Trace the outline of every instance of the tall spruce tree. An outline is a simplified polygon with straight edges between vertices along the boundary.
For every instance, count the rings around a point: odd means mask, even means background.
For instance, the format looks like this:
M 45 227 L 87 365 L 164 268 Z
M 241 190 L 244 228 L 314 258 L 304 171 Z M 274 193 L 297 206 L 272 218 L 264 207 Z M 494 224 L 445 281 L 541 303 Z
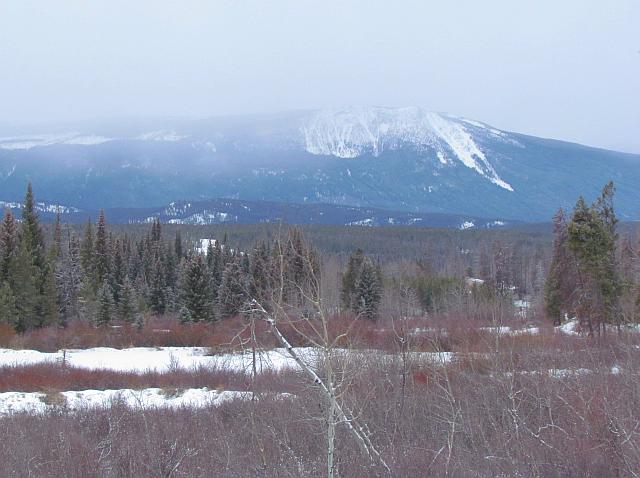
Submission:
M 97 309 L 95 321 L 96 326 L 103 326 L 108 324 L 112 321 L 114 313 L 114 305 L 113 296 L 109 282 L 105 280 L 97 292 Z
M 361 249 L 357 249 L 349 258 L 346 270 L 342 277 L 341 298 L 341 302 L 343 309 L 352 311 L 356 309 L 355 295 L 357 282 L 361 272 L 363 263 L 365 258 L 364 253 Z
M 56 322 L 58 309 L 56 302 L 57 298 L 52 269 L 46 253 L 46 247 L 44 239 L 44 233 L 40 225 L 31 183 L 29 182 L 22 211 L 22 220 L 20 235 L 20 239 L 24 262 L 31 266 L 25 268 L 32 276 L 28 281 L 32 283 L 35 288 L 33 315 L 32 320 L 28 320 L 29 326 L 40 327 L 51 324 Z
M 105 215 L 103 210 L 101 210 L 99 216 L 96 233 L 93 255 L 94 289 L 96 289 L 102 286 L 103 282 L 109 278 L 111 257 L 110 256 L 110 250 L 108 238 L 108 234 Z
M 67 227 L 67 248 L 62 251 L 61 256 L 56 263 L 55 270 L 56 285 L 58 292 L 59 316 L 59 325 L 66 326 L 71 319 L 76 318 L 80 316 L 80 305 L 83 287 L 83 275 L 80 256 L 80 244 L 78 239 L 69 227 Z
M 4 216 L 0 230 L 0 284 L 9 280 L 15 267 L 19 244 L 18 243 L 18 228 L 14 217 L 11 211 L 7 210 Z
M 15 327 L 18 319 L 18 311 L 16 305 L 16 300 L 13 291 L 8 282 L 0 282 L 0 323 L 5 323 Z
M 354 299 L 355 312 L 361 317 L 370 320 L 374 320 L 378 317 L 378 312 L 382 296 L 382 285 L 379 272 L 375 266 L 369 258 L 365 258 L 360 269 L 360 272 L 355 286 Z
M 224 319 L 239 315 L 243 306 L 248 298 L 248 288 L 245 274 L 243 272 L 240 259 L 237 258 L 229 263 L 224 271 L 218 293 L 219 316 Z
M 120 290 L 120 300 L 118 306 L 118 315 L 120 319 L 128 323 L 133 323 L 137 312 L 137 302 L 135 290 L 130 281 L 128 276 L 125 275 Z
M 90 218 L 85 225 L 83 237 L 81 245 L 80 255 L 81 259 L 81 265 L 86 278 L 93 278 L 94 274 L 94 237 L 93 228 Z
M 616 228 L 617 221 L 613 208 L 613 195 L 615 190 L 612 182 L 605 186 L 601 195 L 592 206 L 588 207 L 581 196 L 575 206 L 572 219 L 568 227 L 568 244 L 571 251 L 575 254 L 578 277 L 578 315 L 587 322 L 591 335 L 595 329 L 599 332 L 604 329 L 605 324 L 620 324 L 619 300 L 621 289 L 618 273 L 616 250 L 617 235 Z
M 41 293 L 37 282 L 38 272 L 37 268 L 33 264 L 32 257 L 25 243 L 21 243 L 16 260 L 16 266 L 10 278 L 10 284 L 14 294 L 17 313 L 16 319 L 14 325 L 17 332 L 24 332 L 39 325 L 38 311 L 38 307 L 41 297 Z
M 556 326 L 560 325 L 563 316 L 575 310 L 575 294 L 577 275 L 574 256 L 568 246 L 568 227 L 564 211 L 560 208 L 553 219 L 554 227 L 553 258 L 544 285 L 544 300 L 546 316 L 551 319 Z
M 213 292 L 211 288 L 211 281 L 208 269 L 202 256 L 198 255 L 188 260 L 182 268 L 182 274 L 180 290 L 181 312 L 180 311 L 181 320 L 186 321 L 212 321 L 214 316 Z
M 272 284 L 271 267 L 270 261 L 271 253 L 266 243 L 262 242 L 255 247 L 250 259 L 250 277 L 249 292 L 252 298 L 256 300 L 265 307 L 268 307 L 269 299 L 273 288 Z
M 164 314 L 167 309 L 167 292 L 165 276 L 162 260 L 159 258 L 155 261 L 152 273 L 149 298 L 149 306 L 154 313 L 159 315 Z

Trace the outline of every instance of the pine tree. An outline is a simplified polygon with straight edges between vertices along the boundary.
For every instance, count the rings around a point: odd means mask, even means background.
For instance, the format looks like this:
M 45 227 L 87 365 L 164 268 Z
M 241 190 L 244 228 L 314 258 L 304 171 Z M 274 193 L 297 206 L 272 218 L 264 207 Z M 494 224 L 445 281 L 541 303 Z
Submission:
M 303 305 L 307 297 L 314 299 L 318 297 L 320 282 L 320 272 L 319 261 L 316 253 L 307 243 L 300 228 L 295 227 L 290 229 L 285 254 L 286 259 L 285 274 L 287 288 L 287 292 L 291 301 L 297 305 Z
M 159 218 L 158 218 L 153 221 L 151 232 L 151 241 L 157 244 L 160 243 L 162 235 L 161 232 L 162 228 L 161 223 Z
M 149 298 L 149 306 L 154 313 L 159 315 L 164 314 L 167 308 L 167 294 L 165 276 L 161 260 L 157 258 L 152 274 Z
M 7 281 L 0 283 L 0 323 L 6 323 L 15 327 L 18 320 L 18 310 L 17 310 L 15 297 L 9 284 Z
M 40 327 L 57 322 L 57 295 L 51 267 L 47 257 L 43 231 L 40 225 L 37 212 L 31 183 L 29 183 L 22 212 L 23 221 L 21 227 L 20 239 L 23 256 L 23 262 L 31 264 L 26 269 L 32 276 L 27 281 L 32 282 L 35 287 L 35 293 L 32 299 L 34 304 L 33 317 L 27 321 L 32 327 Z
M 109 283 L 105 280 L 102 285 L 98 290 L 97 295 L 98 304 L 95 322 L 97 326 L 103 326 L 109 324 L 113 318 L 114 308 L 114 304 L 112 292 Z
M 183 305 L 180 309 L 179 314 L 179 318 L 180 322 L 184 324 L 187 323 L 194 322 L 194 321 L 193 317 L 189 308 Z
M 209 269 L 211 285 L 211 288 L 213 292 L 213 298 L 214 302 L 217 302 L 218 292 L 219 287 L 222 281 L 222 276 L 224 269 L 224 257 L 221 245 L 219 241 L 215 241 L 214 250 L 212 264 Z
M 616 226 L 617 222 L 612 203 L 614 188 L 611 182 L 604 187 L 602 194 L 591 207 L 587 207 L 583 198 L 579 198 L 574 210 L 572 219 L 568 227 L 568 246 L 575 255 L 578 275 L 578 313 L 587 321 L 591 335 L 595 327 L 599 331 L 606 324 L 620 324 L 619 300 L 621 289 L 618 273 L 616 253 L 616 243 L 617 239 Z
M 206 251 L 206 260 L 209 270 L 213 270 L 214 262 L 216 259 L 214 252 L 215 251 L 214 244 L 216 241 L 209 240 Z
M 362 266 L 364 261 L 364 253 L 361 249 L 357 249 L 350 257 L 347 266 L 346 270 L 342 277 L 341 298 L 342 307 L 346 310 L 356 310 L 356 303 L 354 299 L 355 295 L 357 281 L 361 273 Z
M 38 304 L 40 297 L 40 291 L 36 281 L 38 269 L 32 264 L 32 257 L 25 243 L 21 243 L 16 260 L 16 265 L 13 273 L 10 278 L 10 284 L 14 295 L 17 312 L 17 316 L 14 326 L 17 332 L 23 332 L 37 326 L 39 321 L 37 315 Z
M 125 275 L 120 290 L 120 300 L 118 306 L 118 314 L 120 319 L 128 323 L 133 323 L 137 312 L 136 297 L 136 293 L 130 281 L 128 276 Z
M 18 231 L 16 222 L 11 212 L 7 209 L 0 230 L 0 283 L 8 281 L 14 269 L 18 252 Z
M 104 281 L 108 278 L 110 270 L 110 250 L 108 242 L 108 235 L 105 216 L 103 210 L 101 210 L 97 227 L 96 234 L 93 258 L 94 286 L 96 289 L 102 285 Z
M 214 311 L 213 302 L 213 292 L 211 289 L 211 282 L 208 269 L 201 255 L 197 255 L 187 261 L 185 265 L 182 269 L 182 275 L 180 291 L 181 306 L 181 320 L 187 320 L 196 322 L 201 321 L 212 321 Z
M 242 269 L 240 260 L 236 259 L 229 263 L 225 269 L 222 277 L 222 281 L 218 293 L 218 300 L 220 317 L 224 319 L 239 315 L 248 297 L 247 296 L 248 289 Z
M 93 228 L 90 218 L 85 225 L 83 238 L 80 253 L 82 268 L 86 277 L 91 279 L 94 275 L 94 245 Z
M 112 288 L 114 299 L 116 306 L 120 303 L 120 292 L 124 279 L 127 274 L 122 241 L 118 238 L 112 242 L 111 258 L 112 256 L 109 280 Z
M 379 273 L 377 269 L 367 257 L 362 264 L 355 288 L 354 300 L 355 304 L 356 312 L 358 316 L 369 320 L 376 320 L 378 311 L 382 296 L 382 285 Z
M 181 234 L 179 230 L 177 230 L 176 233 L 174 243 L 174 249 L 178 262 L 184 257 L 184 254 L 182 241 Z
M 68 246 L 56 263 L 55 273 L 56 285 L 58 292 L 58 299 L 60 318 L 59 325 L 66 326 L 70 319 L 80 316 L 80 303 L 83 286 L 83 276 L 80 255 L 80 244 L 77 238 L 72 232 L 70 228 L 67 228 Z
M 46 257 L 45 254 L 45 247 L 44 234 L 40 225 L 37 212 L 35 206 L 35 202 L 31 183 L 29 183 L 22 211 L 21 241 L 25 244 L 26 249 L 31 256 L 33 265 L 40 270 L 44 269 Z
M 577 287 L 578 276 L 575 270 L 575 260 L 568 246 L 568 227 L 564 212 L 561 208 L 554 217 L 554 237 L 552 261 L 544 285 L 544 299 L 546 316 L 553 320 L 554 325 L 560 325 L 564 314 L 575 309 L 575 302 L 574 292 Z
M 250 277 L 249 292 L 252 298 L 256 300 L 265 307 L 268 307 L 269 298 L 272 288 L 270 269 L 270 252 L 268 247 L 265 243 L 261 242 L 254 250 L 250 258 L 250 268 L 249 275 Z

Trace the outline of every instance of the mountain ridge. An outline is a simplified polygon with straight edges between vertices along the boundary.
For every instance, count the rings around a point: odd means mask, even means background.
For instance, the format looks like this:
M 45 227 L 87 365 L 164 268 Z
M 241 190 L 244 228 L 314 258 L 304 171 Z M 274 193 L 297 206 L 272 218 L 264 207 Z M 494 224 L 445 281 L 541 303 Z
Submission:
M 304 204 L 319 203 L 410 212 L 457 214 L 535 221 L 547 220 L 559 206 L 570 207 L 578 196 L 595 197 L 604 183 L 612 179 L 619 189 L 615 199 L 622 219 L 636 219 L 640 210 L 640 194 L 635 186 L 640 180 L 640 155 L 606 150 L 553 139 L 546 139 L 497 129 L 481 121 L 415 108 L 356 107 L 340 109 L 192 120 L 166 120 L 121 126 L 76 128 L 75 132 L 0 135 L 0 200 L 19 201 L 29 179 L 42 196 L 60 204 L 71 204 L 82 209 L 122 207 L 151 207 L 177 200 L 196 201 L 219 198 Z

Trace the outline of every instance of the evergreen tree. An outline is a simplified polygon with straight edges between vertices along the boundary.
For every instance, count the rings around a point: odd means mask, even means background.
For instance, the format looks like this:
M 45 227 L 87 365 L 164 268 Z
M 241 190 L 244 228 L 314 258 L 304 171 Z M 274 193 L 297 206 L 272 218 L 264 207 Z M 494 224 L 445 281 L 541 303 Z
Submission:
M 225 269 L 222 277 L 222 281 L 218 293 L 218 300 L 220 317 L 224 319 L 239 315 L 247 299 L 247 286 L 242 269 L 240 260 L 237 259 L 230 262 Z
M 382 284 L 380 278 L 379 272 L 370 259 L 366 258 L 363 262 L 360 271 L 355 288 L 354 300 L 355 304 L 355 312 L 361 317 L 370 320 L 376 320 L 382 296 Z
M 118 306 L 118 314 L 120 319 L 128 323 L 133 323 L 137 312 L 136 297 L 135 290 L 130 282 L 129 277 L 125 275 L 120 290 L 120 300 Z
M 184 257 L 184 254 L 182 241 L 181 234 L 179 230 L 177 230 L 176 233 L 174 243 L 174 249 L 178 262 Z
M 306 296 L 315 299 L 319 295 L 320 277 L 320 272 L 319 261 L 316 253 L 307 243 L 301 230 L 297 227 L 289 229 L 289 234 L 287 244 L 285 251 L 286 258 L 285 275 L 287 283 L 287 290 L 290 300 L 297 305 L 304 305 Z
M 97 227 L 93 257 L 94 286 L 96 289 L 102 285 L 104 281 L 108 279 L 110 270 L 110 250 L 108 240 L 108 235 L 105 216 L 103 210 L 101 210 Z
M 0 229 L 0 283 L 8 281 L 14 269 L 18 252 L 18 231 L 16 222 L 11 212 L 7 209 Z
M 51 267 L 47 257 L 43 231 L 40 225 L 37 212 L 31 183 L 29 183 L 22 212 L 22 220 L 20 239 L 23 258 L 27 272 L 32 276 L 25 281 L 33 283 L 35 289 L 35 293 L 32 299 L 34 305 L 32 318 L 27 321 L 31 327 L 40 327 L 57 322 L 57 295 Z
M 162 235 L 161 232 L 162 228 L 161 223 L 159 218 L 158 218 L 153 221 L 151 232 L 151 241 L 157 244 L 160 243 Z
M 113 296 L 109 282 L 105 280 L 102 285 L 98 290 L 97 295 L 98 304 L 95 321 L 97 326 L 101 326 L 109 324 L 113 318 L 114 306 Z
M 80 316 L 80 302 L 83 286 L 83 276 L 80 255 L 80 244 L 77 238 L 72 232 L 70 228 L 67 228 L 68 246 L 56 263 L 55 272 L 56 285 L 58 293 L 58 297 L 60 324 L 65 327 L 70 319 Z
M 268 246 L 262 241 L 254 250 L 250 259 L 250 269 L 249 273 L 250 277 L 249 291 L 252 298 L 258 301 L 264 308 L 268 307 L 269 297 L 272 290 L 272 286 L 270 270 L 270 252 Z
M 165 276 L 161 260 L 157 259 L 155 263 L 150 286 L 149 305 L 151 309 L 154 313 L 159 315 L 164 314 L 167 308 L 167 294 Z
M 616 245 L 617 238 L 616 227 L 617 221 L 613 208 L 612 201 L 614 190 L 613 184 L 609 183 L 604 188 L 602 194 L 591 207 L 587 207 L 583 198 L 579 198 L 573 213 L 572 219 L 568 227 L 568 244 L 571 251 L 575 254 L 578 274 L 578 313 L 587 320 L 591 334 L 596 327 L 597 331 L 606 324 L 619 324 L 620 316 L 618 303 L 621 291 L 617 270 Z
M 216 259 L 214 252 L 215 251 L 214 244 L 216 241 L 209 240 L 206 251 L 206 257 L 207 265 L 210 271 L 213 270 L 214 264 L 214 262 Z
M 21 243 L 20 247 L 16 260 L 16 266 L 13 273 L 10 278 L 10 285 L 14 295 L 17 312 L 17 316 L 14 326 L 17 332 L 24 332 L 29 329 L 36 327 L 39 322 L 37 315 L 38 304 L 40 297 L 40 292 L 39 287 L 36 281 L 37 277 L 37 269 L 32 262 L 32 257 L 25 243 Z
M 44 234 L 40 225 L 37 212 L 35 206 L 35 202 L 31 183 L 29 183 L 22 211 L 21 241 L 25 246 L 31 257 L 31 262 L 38 270 L 42 271 L 45 267 L 46 260 Z
M 576 288 L 577 274 L 574 266 L 575 260 L 568 246 L 568 228 L 564 212 L 561 208 L 554 217 L 554 237 L 552 261 L 547 276 L 544 287 L 544 299 L 546 316 L 553 320 L 554 325 L 560 325 L 564 314 L 574 310 L 575 306 L 574 292 Z
M 214 311 L 213 302 L 213 292 L 211 289 L 211 282 L 208 269 L 201 255 L 197 255 L 187 261 L 185 265 L 182 269 L 182 275 L 180 293 L 181 303 L 182 305 L 180 315 L 183 321 L 187 320 L 196 322 L 201 321 L 212 321 Z
M 15 327 L 18 320 L 18 310 L 17 310 L 15 297 L 9 284 L 7 281 L 0 283 L 0 323 L 6 323 Z
M 86 277 L 90 278 L 94 276 L 94 245 L 93 228 L 90 218 L 85 225 L 83 238 L 80 253 L 82 268 Z
M 364 253 L 361 249 L 357 249 L 350 257 L 347 266 L 346 270 L 342 277 L 341 298 L 342 307 L 346 310 L 356 310 L 356 305 L 355 298 L 356 287 L 361 271 L 364 260 Z
M 219 287 L 222 281 L 222 276 L 224 269 L 224 257 L 221 245 L 219 241 L 216 241 L 214 247 L 212 264 L 209 269 L 211 285 L 211 288 L 213 292 L 213 298 L 214 302 L 217 302 L 218 292 Z
M 111 260 L 110 282 L 112 289 L 114 298 L 114 302 L 117 306 L 120 301 L 120 294 L 123 282 L 127 274 L 122 241 L 118 238 L 112 242 L 113 245 L 111 253 L 112 261 Z

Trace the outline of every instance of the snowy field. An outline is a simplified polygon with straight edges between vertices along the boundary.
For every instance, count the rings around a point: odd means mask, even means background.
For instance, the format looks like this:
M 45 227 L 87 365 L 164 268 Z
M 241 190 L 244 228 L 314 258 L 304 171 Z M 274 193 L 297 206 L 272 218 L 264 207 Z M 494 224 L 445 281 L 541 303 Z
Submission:
M 166 372 L 203 367 L 249 374 L 252 368 L 252 352 L 211 355 L 209 349 L 198 347 L 164 347 L 159 348 L 139 348 L 119 349 L 107 348 L 71 349 L 54 353 L 45 353 L 33 350 L 0 349 L 0 366 L 24 366 L 47 363 L 65 363 L 70 366 L 94 370 L 106 370 L 120 372 L 143 372 L 147 371 Z M 107 408 L 115 401 L 123 403 L 134 409 L 159 408 L 198 408 L 217 405 L 229 400 L 247 398 L 249 392 L 200 389 L 170 390 L 155 388 L 138 390 L 127 389 L 113 390 L 93 390 L 54 392 L 49 394 L 37 392 L 0 392 L 0 416 L 15 413 L 29 413 L 36 414 L 55 409 L 73 411 L 89 408 Z M 257 353 L 258 371 L 298 370 L 299 366 L 283 348 Z M 413 360 L 424 360 L 434 364 L 441 364 L 451 361 L 455 355 L 451 353 L 423 353 L 411 353 Z M 316 366 L 321 350 L 309 347 L 295 348 L 297 356 L 312 366 Z M 334 349 L 335 354 L 350 354 L 355 360 L 376 354 L 383 358 L 393 357 L 373 350 L 352 351 L 344 349 Z
M 211 355 L 209 349 L 200 347 L 159 347 L 157 348 L 139 348 L 117 349 L 109 348 L 69 349 L 52 353 L 47 353 L 31 350 L 0 349 L 0 366 L 21 366 L 45 363 L 61 363 L 78 368 L 124 372 L 143 372 L 147 371 L 168 372 L 178 369 L 191 369 L 201 367 L 238 372 L 249 372 L 252 367 L 252 351 Z M 278 348 L 260 352 L 257 355 L 257 371 L 281 371 L 287 369 L 299 369 L 298 365 L 285 349 Z M 426 352 L 411 353 L 413 358 L 431 363 L 445 363 L 451 361 L 454 354 L 447 352 L 436 353 Z M 310 365 L 314 366 L 321 354 L 321 350 L 311 347 L 295 348 L 297 355 Z M 374 350 L 355 351 L 343 349 L 333 349 L 336 354 L 349 354 L 355 358 L 368 356 L 381 353 Z
M 209 349 L 200 347 L 171 347 L 118 349 L 101 347 L 88 349 L 69 349 L 52 353 L 45 353 L 33 350 L 22 350 L 0 349 L 0 366 L 13 365 L 27 365 L 45 363 L 63 363 L 75 367 L 96 370 L 107 370 L 121 372 L 143 372 L 147 371 L 166 372 L 177 369 L 189 369 L 204 367 L 240 372 L 247 371 L 251 369 L 251 352 L 211 355 Z M 282 348 L 260 353 L 258 369 L 278 371 L 284 369 L 298 367 L 293 360 Z M 308 360 L 312 360 L 315 355 L 315 350 L 311 348 L 299 348 L 297 352 Z
M 68 349 L 52 353 L 48 353 L 31 350 L 0 349 L 0 366 L 21 366 L 45 363 L 63 363 L 75 367 L 94 370 L 105 370 L 121 372 L 143 372 L 147 371 L 168 372 L 178 369 L 191 369 L 200 367 L 237 372 L 249 372 L 252 367 L 252 355 L 250 350 L 234 353 L 212 354 L 210 349 L 202 347 L 143 347 L 119 349 L 101 347 L 86 349 Z M 276 348 L 258 353 L 257 371 L 276 371 L 299 369 L 298 365 L 284 348 Z M 412 352 L 411 356 L 413 360 L 428 363 L 447 363 L 454 359 L 457 354 L 449 352 Z M 480 330 L 505 336 L 536 335 L 541 333 L 540 328 L 518 329 L 505 326 L 499 327 L 485 327 Z M 298 356 L 311 366 L 315 365 L 321 356 L 321 350 L 313 347 L 298 347 L 294 349 Z M 348 354 L 356 359 L 378 354 L 378 358 L 391 356 L 377 350 L 334 349 L 335 354 Z M 555 332 L 567 335 L 580 335 L 577 331 L 578 322 L 574 320 L 555 328 Z M 431 329 L 416 329 L 412 334 L 431 332 Z
M 199 389 L 169 390 L 157 388 L 149 388 L 140 390 L 125 389 L 115 390 L 97 390 L 69 391 L 51 394 L 36 392 L 29 393 L 17 392 L 10 392 L 0 393 L 0 416 L 16 413 L 23 413 L 38 414 L 55 409 L 73 411 L 95 408 L 106 408 L 117 402 L 123 403 L 133 409 L 168 408 L 200 408 L 208 406 L 215 406 L 232 399 L 242 399 L 250 397 L 250 392 L 210 390 L 206 388 Z
M 140 373 L 150 371 L 161 373 L 199 368 L 240 373 L 252 373 L 252 354 L 250 350 L 234 353 L 212 354 L 210 349 L 202 347 L 143 347 L 123 349 L 103 348 L 69 349 L 52 353 L 46 353 L 33 350 L 0 349 L 0 367 L 13 366 L 19 367 L 47 363 L 56 363 L 84 369 L 103 370 L 126 373 Z M 185 407 L 196 408 L 223 403 L 228 400 L 244 398 L 248 392 L 234 391 L 221 391 L 206 389 L 165 390 L 157 388 L 138 390 L 127 389 L 113 390 L 89 390 L 56 392 L 52 394 L 33 392 L 0 392 L 0 415 L 22 412 L 41 413 L 51 409 L 63 409 L 71 411 L 87 408 L 108 407 L 115 401 L 119 401 L 135 409 L 154 408 L 174 408 Z M 301 368 L 284 348 L 271 349 L 257 353 L 257 372 L 296 370 Z M 434 365 L 442 365 L 460 358 L 460 354 L 452 352 L 411 352 L 409 356 L 412 362 Z M 333 349 L 336 355 L 346 355 L 356 361 L 374 357 L 378 360 L 397 360 L 399 356 L 376 350 Z M 519 329 L 503 326 L 482 328 L 482 330 L 502 336 L 536 335 L 542 333 L 540 328 Z M 322 355 L 321 349 L 310 347 L 299 347 L 294 349 L 299 357 L 312 367 L 316 367 Z M 555 328 L 555 333 L 574 336 L 579 334 L 577 330 L 577 321 L 573 320 Z M 572 370 L 561 370 L 551 369 L 545 372 L 553 377 L 590 373 L 588 369 Z M 423 333 L 432 329 L 416 329 L 412 334 Z M 614 366 L 610 373 L 617 374 L 620 370 Z M 545 373 L 544 371 L 529 371 L 528 374 Z

